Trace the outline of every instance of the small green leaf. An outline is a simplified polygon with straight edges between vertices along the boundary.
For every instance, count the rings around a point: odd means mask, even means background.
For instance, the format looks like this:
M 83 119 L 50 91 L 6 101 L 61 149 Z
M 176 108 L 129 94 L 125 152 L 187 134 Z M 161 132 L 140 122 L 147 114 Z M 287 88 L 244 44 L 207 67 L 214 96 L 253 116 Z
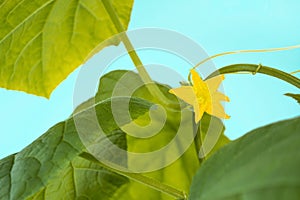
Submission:
M 137 138 L 126 134 L 127 148 L 129 152 L 143 153 L 155 151 L 167 145 L 174 137 L 180 124 L 180 110 L 177 98 L 168 92 L 170 87 L 159 84 L 157 84 L 164 95 L 173 102 L 175 106 L 171 108 L 164 107 L 167 113 L 167 120 L 161 131 L 158 131 L 154 136 L 147 138 Z M 147 89 L 138 74 L 131 71 L 122 70 L 119 70 L 108 73 L 101 77 L 98 92 L 96 96 L 97 102 L 115 95 L 131 94 L 132 96 L 144 99 L 153 103 L 160 104 L 159 100 L 152 96 Z M 199 166 L 199 162 L 196 150 L 193 144 L 192 144 L 180 158 L 170 165 L 162 169 L 147 173 L 141 173 L 144 175 L 176 188 L 181 191 L 187 191 L 190 185 L 191 179 Z M 148 186 L 132 180 L 128 184 L 124 184 L 114 195 L 114 199 L 119 200 L 137 200 L 142 199 L 149 200 L 153 199 L 160 200 L 172 200 L 173 198 Z M 190 118 L 185 120 L 187 138 L 190 134 L 194 134 L 188 130 L 192 130 L 193 123 L 191 110 L 185 117 Z M 134 122 L 141 125 L 145 125 L 149 123 L 149 114 L 145 112 L 145 115 L 139 117 Z M 137 161 L 128 157 L 128 166 L 137 165 Z M 181 145 L 179 140 L 177 151 L 181 149 Z M 166 159 L 171 155 L 166 153 L 164 155 Z M 144 161 L 139 161 L 140 165 Z M 155 117 L 151 120 L 157 120 Z
M 167 113 L 167 120 L 162 130 L 158 132 L 153 136 L 149 138 L 138 138 L 127 135 L 127 147 L 130 152 L 152 152 L 166 146 L 175 136 L 180 125 L 179 103 L 176 97 L 168 92 L 170 88 L 164 85 L 158 84 L 159 87 L 163 94 L 174 103 L 172 108 L 165 106 L 164 108 Z M 144 85 L 139 75 L 131 71 L 122 70 L 118 70 L 106 74 L 101 77 L 98 92 L 96 96 L 97 102 L 115 95 L 127 93 L 133 96 L 145 99 L 148 101 L 160 104 L 159 100 L 152 96 Z M 193 143 L 191 145 L 180 158 L 170 165 L 162 169 L 148 173 L 143 173 L 143 175 L 153 178 L 182 191 L 188 192 L 191 180 L 199 166 L 198 153 Z M 113 199 L 122 200 L 132 199 L 131 200 L 139 199 L 152 200 L 150 199 L 163 200 L 168 200 L 173 198 L 138 182 L 131 180 L 128 184 L 124 184 L 114 195 Z M 213 149 L 213 152 L 230 141 L 223 134 L 225 128 L 220 120 L 206 114 L 202 121 L 199 129 L 199 133 L 204 139 L 211 121 L 214 120 L 216 126 L 212 127 L 212 132 L 221 130 L 221 135 L 216 145 Z M 192 123 L 184 123 L 180 126 L 185 126 L 186 134 L 194 134 L 189 130 L 193 129 L 193 114 L 191 110 L 185 117 L 188 119 L 184 120 Z M 141 125 L 147 125 L 149 122 L 148 112 L 144 115 L 140 115 L 134 122 Z M 137 165 L 137 162 L 129 158 L 128 165 Z M 178 143 L 177 151 L 182 148 L 180 143 Z M 169 154 L 166 154 L 166 160 Z
M 278 122 L 252 131 L 241 138 L 225 146 L 218 151 L 207 160 L 198 171 L 193 180 L 190 193 L 190 199 L 195 200 L 227 200 L 231 199 L 248 200 L 263 200 L 267 199 L 278 200 L 286 199 L 293 200 L 299 199 L 300 195 L 300 158 L 299 154 L 300 138 L 300 117 L 294 119 Z
M 70 74 L 74 70 L 94 54 L 106 46 L 111 45 L 116 45 L 120 42 L 110 40 L 100 46 L 98 45 L 118 32 L 108 13 L 102 1 L 96 0 L 80 0 L 76 1 L 68 0 L 38 0 L 34 1 L 26 0 L 1 0 L 0 25 L 0 87 L 23 91 L 41 96 L 49 97 L 54 88 Z M 133 0 L 111 0 L 114 10 L 117 14 L 125 30 L 126 30 L 129 23 Z
M 293 98 L 294 99 L 300 104 L 300 94 L 298 94 L 286 93 L 285 95 Z

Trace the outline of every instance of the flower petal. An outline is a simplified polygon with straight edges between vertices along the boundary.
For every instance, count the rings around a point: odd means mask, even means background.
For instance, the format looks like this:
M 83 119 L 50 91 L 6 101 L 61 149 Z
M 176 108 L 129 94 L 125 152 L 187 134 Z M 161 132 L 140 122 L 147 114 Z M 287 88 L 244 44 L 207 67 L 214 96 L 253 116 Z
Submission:
M 217 91 L 221 83 L 225 78 L 225 76 L 223 75 L 219 75 L 221 76 L 217 76 L 209 79 L 204 82 L 207 84 L 207 85 L 211 93 L 214 93 L 212 92 Z
M 205 111 L 204 107 L 200 105 L 198 103 L 193 106 L 194 107 L 195 119 L 195 123 L 198 123 L 201 119 Z
M 212 97 L 212 101 L 215 102 L 224 101 L 229 102 L 230 101 L 229 97 L 228 97 L 222 93 L 218 91 L 214 92 L 216 93 L 213 93 Z
M 197 95 L 201 93 L 203 94 L 207 94 L 208 93 L 208 89 L 207 85 L 202 79 L 197 72 L 193 69 L 191 70 L 190 71 L 192 76 L 193 86 L 194 89 Z
M 193 105 L 197 102 L 197 98 L 195 94 L 192 86 L 180 86 L 182 87 L 170 89 L 169 92 L 175 95 L 187 103 L 191 105 Z
M 230 116 L 226 114 L 224 109 L 221 103 L 218 102 L 214 102 L 211 109 L 207 110 L 206 112 L 211 115 L 215 116 L 219 118 L 225 119 L 229 119 L 230 117 Z
M 192 78 L 193 83 L 196 84 L 200 82 L 202 82 L 202 80 L 198 73 L 197 73 L 195 69 L 191 69 L 190 71 Z

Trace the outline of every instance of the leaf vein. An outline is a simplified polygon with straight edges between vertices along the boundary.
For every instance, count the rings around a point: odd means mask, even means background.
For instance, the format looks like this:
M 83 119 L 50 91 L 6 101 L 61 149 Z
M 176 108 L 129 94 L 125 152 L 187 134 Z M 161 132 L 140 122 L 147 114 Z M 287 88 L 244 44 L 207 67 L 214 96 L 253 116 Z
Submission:
M 0 44 L 4 42 L 2 41 L 4 41 L 17 30 L 18 30 L 18 28 L 25 24 L 27 20 L 34 16 L 35 16 L 35 14 L 39 13 L 42 9 L 46 7 L 55 0 L 51 0 L 47 2 L 44 2 L 46 3 L 33 12 L 27 17 L 22 21 L 8 33 L 0 40 Z
M 14 75 L 19 61 L 25 51 L 29 46 L 31 44 L 41 35 L 42 31 L 41 31 L 37 33 L 34 37 L 29 40 L 21 50 L 17 57 L 15 62 L 13 66 L 13 70 L 11 75 L 10 76 L 9 80 L 11 81 Z

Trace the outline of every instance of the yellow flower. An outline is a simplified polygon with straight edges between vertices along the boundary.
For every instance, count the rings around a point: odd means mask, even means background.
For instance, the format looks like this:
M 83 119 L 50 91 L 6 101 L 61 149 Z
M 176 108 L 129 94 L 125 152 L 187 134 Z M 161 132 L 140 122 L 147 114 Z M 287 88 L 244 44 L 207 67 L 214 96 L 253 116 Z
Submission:
M 182 86 L 178 88 L 171 89 L 169 92 L 175 95 L 187 103 L 193 106 L 195 114 L 195 123 L 199 122 L 205 112 L 209 114 L 221 118 L 228 119 L 231 117 L 226 114 L 222 105 L 220 101 L 225 101 L 229 102 L 229 98 L 222 93 L 218 91 L 219 85 L 224 79 L 224 75 L 222 75 L 203 81 L 196 71 L 193 68 L 191 71 L 193 86 Z

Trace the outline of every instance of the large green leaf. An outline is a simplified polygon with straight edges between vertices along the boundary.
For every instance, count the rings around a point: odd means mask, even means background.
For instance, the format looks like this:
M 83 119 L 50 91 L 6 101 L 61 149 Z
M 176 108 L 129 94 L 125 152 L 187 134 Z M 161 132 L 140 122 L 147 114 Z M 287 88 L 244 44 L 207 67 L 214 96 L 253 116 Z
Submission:
M 80 154 L 86 150 L 82 143 L 77 132 L 73 117 L 69 119 L 54 126 L 30 145 L 20 152 L 3 159 L 0 162 L 0 199 L 87 199 L 109 199 L 119 187 L 129 181 L 125 178 L 108 171 L 91 162 L 79 157 Z M 125 135 L 114 123 L 104 123 L 107 119 L 102 116 L 111 116 L 111 98 L 99 103 L 76 114 L 76 120 L 90 120 L 84 118 L 89 109 L 95 109 L 99 120 L 104 130 L 110 130 L 106 132 L 108 138 L 114 143 L 123 149 L 127 148 Z M 132 98 L 130 105 L 133 119 L 148 111 L 152 104 L 144 100 L 136 98 Z M 100 139 L 99 145 L 103 146 L 102 150 L 104 154 L 109 154 L 110 150 L 108 146 L 104 143 L 102 144 Z M 123 103 L 124 99 L 118 98 L 119 103 Z M 91 134 L 87 126 L 87 134 Z M 119 155 L 111 155 L 116 157 Z
M 96 52 L 108 45 L 116 45 L 120 41 L 113 41 L 111 40 L 100 46 L 98 45 L 118 32 L 105 7 L 103 1 L 98 0 L 1 0 L 0 6 L 0 87 L 11 89 L 24 91 L 33 94 L 48 97 L 57 85 L 70 73 Z M 121 22 L 126 31 L 129 21 L 133 0 L 106 0 L 112 2 L 113 7 Z
M 190 110 L 185 117 L 185 123 L 180 124 L 180 119 L 181 115 L 179 111 L 179 103 L 175 96 L 174 96 L 168 92 L 169 88 L 170 87 L 158 84 L 159 87 L 164 95 L 174 103 L 173 107 L 164 106 L 168 116 L 167 120 L 162 130 L 157 133 L 156 135 L 149 138 L 138 138 L 127 135 L 127 151 L 141 153 L 152 152 L 161 148 L 168 144 L 174 137 L 177 133 L 179 125 L 183 126 L 186 131 L 186 137 L 189 137 L 189 134 L 193 135 L 193 125 L 192 113 Z M 99 101 L 117 95 L 122 95 L 127 93 L 137 97 L 145 99 L 154 103 L 160 103 L 159 100 L 152 96 L 143 84 L 143 83 L 138 74 L 130 71 L 118 70 L 109 73 L 101 77 L 99 88 L 96 98 Z M 188 192 L 190 186 L 191 180 L 199 166 L 199 162 L 197 150 L 193 142 L 191 144 L 184 154 L 177 160 L 170 165 L 162 169 L 147 173 L 143 173 L 143 175 L 153 178 L 182 191 Z M 114 195 L 114 199 L 120 200 L 151 199 L 161 200 L 173 198 L 153 189 L 148 186 L 132 180 L 128 184 L 124 184 Z M 212 116 L 206 115 L 203 120 L 199 129 L 199 133 L 201 132 L 203 138 L 206 134 Z M 223 135 L 224 128 L 219 119 L 213 118 L 218 121 L 216 129 L 221 127 L 222 131 L 222 134 L 217 144 L 215 150 L 230 141 Z M 148 113 L 145 114 L 148 116 L 141 116 L 134 122 L 143 125 L 149 123 Z M 138 161 L 129 157 L 128 165 L 137 165 Z M 179 142 L 175 151 L 180 151 L 183 145 Z M 171 155 L 170 152 L 165 152 L 165 159 Z
M 300 199 L 300 157 L 299 153 L 300 139 L 300 117 L 272 124 L 252 131 L 241 138 L 227 145 L 218 151 L 204 163 L 195 176 L 191 188 L 190 199 L 195 200 L 262 200 L 268 199 L 277 200 L 287 199 L 292 200 Z

